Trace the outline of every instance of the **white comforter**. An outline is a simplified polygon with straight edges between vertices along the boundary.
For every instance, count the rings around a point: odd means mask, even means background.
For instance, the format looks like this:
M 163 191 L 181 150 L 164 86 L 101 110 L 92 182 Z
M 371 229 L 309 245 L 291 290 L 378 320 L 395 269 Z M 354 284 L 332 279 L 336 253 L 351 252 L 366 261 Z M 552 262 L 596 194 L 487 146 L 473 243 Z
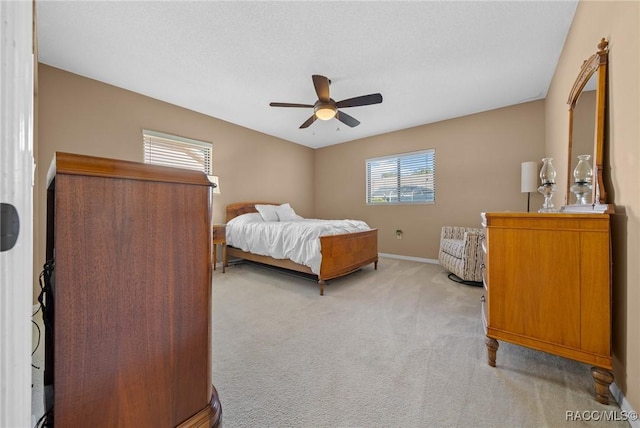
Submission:
M 314 274 L 319 275 L 321 262 L 320 236 L 342 234 L 369 230 L 371 229 L 365 222 L 357 220 L 334 220 L 302 219 L 294 221 L 264 221 L 258 212 L 239 216 L 229 221 L 226 226 L 226 236 L 227 244 L 245 251 L 278 259 L 289 259 L 295 262 L 309 267 Z

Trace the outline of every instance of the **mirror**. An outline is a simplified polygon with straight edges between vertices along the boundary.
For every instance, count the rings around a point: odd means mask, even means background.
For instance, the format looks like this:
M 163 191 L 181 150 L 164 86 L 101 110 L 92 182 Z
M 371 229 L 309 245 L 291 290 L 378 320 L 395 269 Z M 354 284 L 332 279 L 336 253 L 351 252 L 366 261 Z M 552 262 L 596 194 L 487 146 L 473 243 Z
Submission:
M 593 169 L 593 163 L 595 144 L 595 123 L 596 101 L 596 88 L 597 76 L 595 73 L 589 80 L 581 93 L 579 98 L 573 110 L 573 127 L 571 136 L 571 140 L 569 164 L 569 174 L 568 181 L 570 188 L 568 193 L 569 204 L 578 204 L 587 205 L 593 203 L 593 170 L 590 177 L 586 177 L 576 178 L 574 174 L 579 160 L 578 156 L 584 156 L 586 161 Z
M 604 127 L 606 92 L 606 73 L 608 54 L 608 41 L 603 37 L 598 45 L 598 51 L 584 62 L 571 90 L 568 101 L 569 107 L 569 129 L 567 190 L 565 196 L 565 205 L 585 205 L 606 204 L 606 192 L 604 188 L 602 173 L 603 163 Z M 584 160 L 578 168 L 579 155 L 589 155 L 587 160 L 592 170 L 592 178 L 585 180 L 584 173 L 582 178 L 574 178 L 574 171 L 580 170 L 584 172 Z M 586 160 L 587 156 L 580 156 Z

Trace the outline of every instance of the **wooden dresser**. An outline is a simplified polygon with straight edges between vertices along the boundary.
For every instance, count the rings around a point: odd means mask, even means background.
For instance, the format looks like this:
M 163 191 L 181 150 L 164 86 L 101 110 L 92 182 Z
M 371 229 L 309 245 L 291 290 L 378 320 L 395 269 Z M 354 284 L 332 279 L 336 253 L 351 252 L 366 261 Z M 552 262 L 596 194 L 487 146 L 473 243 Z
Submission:
M 609 398 L 609 386 L 613 380 L 611 350 L 610 214 L 533 213 L 486 213 L 481 216 L 485 230 L 485 257 L 483 311 L 489 365 L 495 367 L 498 339 L 593 365 L 591 372 L 595 382 L 596 397 L 599 402 L 607 403 Z
M 211 381 L 211 294 L 212 280 L 210 206 L 210 184 L 204 174 L 193 171 L 57 152 L 48 179 L 47 216 L 47 259 L 56 261 L 52 280 L 46 296 L 45 365 L 45 389 L 53 389 L 53 422 L 56 427 L 212 427 L 219 423 L 221 407 Z

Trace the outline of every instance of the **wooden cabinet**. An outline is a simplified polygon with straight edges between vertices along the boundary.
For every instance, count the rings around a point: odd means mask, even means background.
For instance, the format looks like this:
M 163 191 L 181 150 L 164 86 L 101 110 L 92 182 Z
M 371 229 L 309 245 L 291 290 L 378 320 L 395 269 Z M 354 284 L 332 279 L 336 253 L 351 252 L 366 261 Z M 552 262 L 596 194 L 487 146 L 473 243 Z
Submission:
M 52 322 L 45 333 L 45 388 L 53 388 L 53 420 L 57 428 L 82 426 L 101 427 L 131 426 L 142 427 L 200 427 L 217 425 L 221 414 L 220 404 L 211 381 L 211 299 L 212 275 L 211 264 L 210 185 L 204 174 L 193 171 L 57 152 L 49 176 L 47 215 L 47 259 L 55 262 L 52 286 L 45 298 Z
M 529 213 L 487 213 L 482 216 L 485 229 L 485 257 L 483 314 L 486 330 L 489 365 L 495 366 L 498 339 L 593 365 L 592 373 L 596 387 L 596 398 L 603 403 L 608 402 L 609 394 L 608 388 L 613 380 L 611 361 L 610 215 L 605 214 Z

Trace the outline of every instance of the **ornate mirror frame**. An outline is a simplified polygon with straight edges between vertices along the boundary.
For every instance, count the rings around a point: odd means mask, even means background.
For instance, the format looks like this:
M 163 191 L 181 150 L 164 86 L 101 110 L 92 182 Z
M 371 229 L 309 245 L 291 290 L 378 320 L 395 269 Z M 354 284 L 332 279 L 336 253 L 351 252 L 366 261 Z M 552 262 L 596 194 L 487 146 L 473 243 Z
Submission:
M 598 51 L 586 60 L 583 64 L 571 90 L 568 100 L 569 108 L 569 131 L 567 175 L 567 186 L 565 198 L 565 205 L 569 204 L 571 197 L 571 187 L 573 180 L 572 158 L 578 154 L 572 153 L 574 132 L 574 116 L 576 104 L 585 87 L 593 75 L 597 73 L 595 101 L 595 122 L 593 152 L 593 186 L 591 190 L 591 204 L 607 204 L 607 196 L 603 181 L 603 161 L 605 114 L 608 53 L 608 41 L 603 37 L 598 45 Z

